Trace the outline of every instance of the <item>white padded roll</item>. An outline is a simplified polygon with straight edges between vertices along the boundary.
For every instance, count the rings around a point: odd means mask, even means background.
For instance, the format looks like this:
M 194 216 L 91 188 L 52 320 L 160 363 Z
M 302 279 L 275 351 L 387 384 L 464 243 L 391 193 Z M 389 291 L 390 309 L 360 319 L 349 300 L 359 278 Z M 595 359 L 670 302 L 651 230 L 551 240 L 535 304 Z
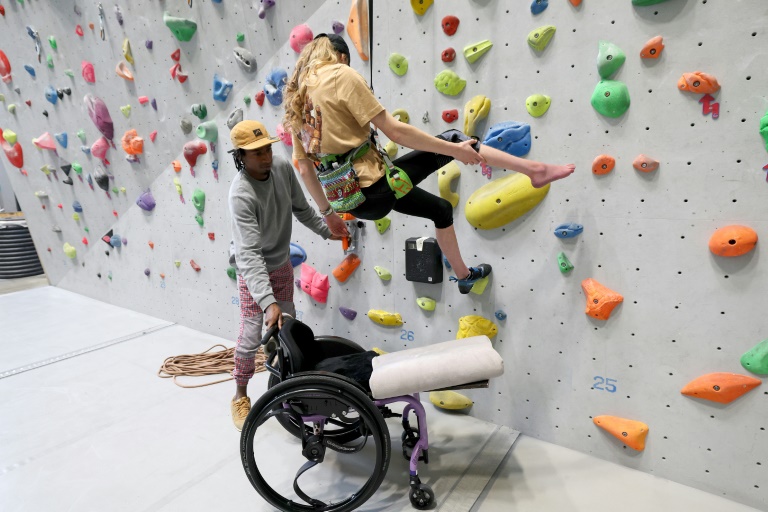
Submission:
M 387 354 L 373 358 L 372 362 L 373 370 L 370 380 L 370 387 L 374 398 L 380 399 L 486 380 L 503 374 L 503 360 L 493 347 L 489 338 L 485 336 L 475 336 Z

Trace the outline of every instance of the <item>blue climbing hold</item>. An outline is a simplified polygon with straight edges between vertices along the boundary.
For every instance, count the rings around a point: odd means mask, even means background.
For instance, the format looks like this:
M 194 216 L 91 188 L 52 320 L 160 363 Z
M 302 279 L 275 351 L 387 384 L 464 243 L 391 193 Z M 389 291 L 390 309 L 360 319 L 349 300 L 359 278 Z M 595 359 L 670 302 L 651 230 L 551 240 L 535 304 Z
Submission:
M 64 148 L 67 148 L 68 142 L 68 136 L 66 132 L 62 132 L 64 133 L 59 133 L 55 134 L 55 138 L 60 145 Z
M 83 145 L 81 145 L 81 151 L 86 154 L 90 154 L 91 150 L 89 146 Z
M 548 6 L 548 0 L 533 0 L 530 8 L 533 15 L 537 15 L 544 11 Z
M 296 267 L 305 261 L 306 261 L 307 257 L 305 250 L 299 245 L 294 243 L 290 243 L 290 262 L 292 267 Z
M 80 203 L 77 200 L 73 202 L 72 206 L 74 211 L 78 213 L 84 212 L 83 211 L 83 209 Z
M 555 236 L 559 238 L 572 238 L 577 236 L 582 233 L 583 229 L 583 225 L 574 223 L 570 223 L 566 224 L 563 224 L 557 227 L 554 232 Z
M 506 320 L 507 316 L 507 314 L 502 310 L 497 310 L 494 314 L 497 319 L 501 321 Z
M 113 235 L 110 239 L 110 242 L 109 242 L 112 247 L 121 247 L 122 243 L 121 237 L 117 235 Z
M 445 255 L 443 255 L 443 262 L 445 267 L 449 270 L 453 269 L 450 263 Z
M 24 69 L 33 77 L 36 77 L 36 73 L 34 68 L 30 65 L 24 65 Z
M 283 100 L 283 96 L 282 93 L 287 81 L 288 76 L 286 71 L 282 69 L 273 69 L 267 77 L 264 89 L 265 94 L 270 104 L 277 106 L 281 104 Z
M 57 93 L 54 87 L 52 86 L 48 86 L 45 91 L 45 96 L 48 101 L 54 105 L 57 103 L 58 99 Z
M 227 101 L 229 94 L 233 88 L 233 84 L 227 80 L 218 76 L 218 74 L 214 74 L 213 81 L 213 96 L 214 100 L 223 102 Z
M 495 124 L 491 126 L 483 141 L 484 144 L 515 156 L 521 157 L 527 154 L 531 148 L 531 141 L 530 124 L 513 121 L 509 121 Z

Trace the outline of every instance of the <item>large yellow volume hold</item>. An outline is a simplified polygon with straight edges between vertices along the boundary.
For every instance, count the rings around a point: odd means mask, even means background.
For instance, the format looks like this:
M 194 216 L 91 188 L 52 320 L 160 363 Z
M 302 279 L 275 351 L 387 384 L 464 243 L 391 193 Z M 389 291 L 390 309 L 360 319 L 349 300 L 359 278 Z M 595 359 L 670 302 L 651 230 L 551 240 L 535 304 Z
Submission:
M 473 401 L 464 395 L 453 391 L 434 391 L 429 393 L 429 396 L 431 403 L 440 408 L 450 410 L 459 410 L 464 409 L 473 405 Z
M 454 208 L 458 205 L 459 199 L 459 193 L 451 191 L 451 183 L 460 176 L 460 168 L 457 163 L 453 160 L 438 170 L 438 185 L 440 196 L 451 203 Z
M 500 227 L 520 217 L 538 205 L 548 193 L 550 185 L 548 184 L 540 188 L 534 188 L 527 176 L 516 173 L 491 182 L 477 190 L 469 197 L 465 206 L 465 216 L 471 225 L 479 229 L 492 229 Z
M 370 319 L 376 323 L 387 326 L 399 326 L 403 324 L 402 318 L 399 313 L 392 313 L 382 310 L 378 310 L 370 309 L 367 314 Z

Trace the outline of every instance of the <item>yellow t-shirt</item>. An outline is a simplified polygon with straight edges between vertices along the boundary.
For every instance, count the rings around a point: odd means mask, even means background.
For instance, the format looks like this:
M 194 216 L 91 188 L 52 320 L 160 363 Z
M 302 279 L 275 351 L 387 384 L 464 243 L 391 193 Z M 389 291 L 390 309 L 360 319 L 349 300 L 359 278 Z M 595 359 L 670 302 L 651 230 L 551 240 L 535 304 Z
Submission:
M 370 136 L 370 120 L 384 110 L 361 75 L 352 68 L 344 64 L 336 64 L 323 67 L 317 70 L 316 77 L 311 77 L 308 81 L 304 112 L 304 123 L 300 134 L 293 134 L 293 159 L 317 158 L 327 154 L 342 154 L 361 145 Z M 368 187 L 384 175 L 383 161 L 375 149 L 371 148 L 364 156 L 354 162 L 354 167 L 357 173 L 361 187 Z

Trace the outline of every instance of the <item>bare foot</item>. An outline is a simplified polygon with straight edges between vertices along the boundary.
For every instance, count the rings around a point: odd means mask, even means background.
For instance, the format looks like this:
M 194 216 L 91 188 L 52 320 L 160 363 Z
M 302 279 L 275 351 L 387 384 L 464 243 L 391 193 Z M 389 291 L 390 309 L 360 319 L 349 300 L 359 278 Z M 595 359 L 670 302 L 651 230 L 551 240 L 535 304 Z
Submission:
M 530 177 L 533 188 L 540 188 L 552 182 L 566 177 L 573 173 L 575 169 L 575 164 L 560 165 L 542 164 L 544 169 L 534 172 Z

